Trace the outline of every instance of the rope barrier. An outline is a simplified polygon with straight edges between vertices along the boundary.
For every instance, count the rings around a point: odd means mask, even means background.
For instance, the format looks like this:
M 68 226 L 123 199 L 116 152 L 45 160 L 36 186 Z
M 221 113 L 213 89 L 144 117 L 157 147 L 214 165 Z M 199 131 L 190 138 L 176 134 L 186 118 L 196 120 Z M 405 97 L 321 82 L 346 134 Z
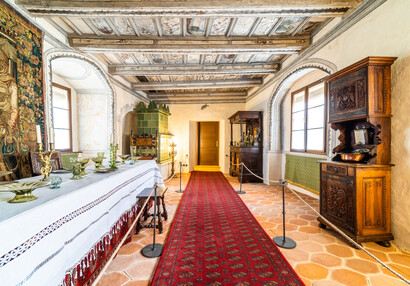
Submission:
M 172 180 L 176 174 L 177 173 L 173 173 L 167 180 L 162 183 L 165 184 Z
M 127 238 L 133 230 L 136 224 L 143 212 L 152 195 L 158 184 L 156 183 L 152 189 L 152 190 L 140 211 L 137 215 L 135 219 L 127 232 L 122 239 L 113 252 L 111 256 L 106 263 L 95 280 L 93 281 L 92 285 L 95 286 L 99 281 L 104 274 L 109 265 L 115 257 Z
M 361 245 L 357 243 L 341 230 L 332 223 L 322 216 L 318 211 L 308 204 L 305 200 L 301 198 L 299 194 L 292 189 L 288 187 L 287 187 L 295 196 L 305 204 L 317 215 L 323 219 L 326 223 L 328 225 L 334 230 L 344 237 L 345 238 L 356 247 L 362 250 L 371 257 L 403 281 L 408 284 L 410 284 L 410 280 L 409 280 L 405 278 L 387 265 L 368 251 L 361 246 Z M 259 176 L 254 173 L 242 162 L 239 164 L 234 164 L 231 162 L 232 165 L 241 165 L 241 164 L 254 176 L 264 181 L 266 181 L 276 183 L 275 185 L 279 185 L 282 186 L 284 181 L 275 181 L 267 179 L 264 178 Z

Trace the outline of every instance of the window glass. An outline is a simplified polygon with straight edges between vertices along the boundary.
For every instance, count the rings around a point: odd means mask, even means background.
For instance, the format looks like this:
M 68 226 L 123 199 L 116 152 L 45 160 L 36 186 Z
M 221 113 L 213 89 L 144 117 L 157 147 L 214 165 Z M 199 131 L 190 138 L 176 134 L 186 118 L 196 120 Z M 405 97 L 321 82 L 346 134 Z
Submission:
M 53 106 L 54 108 L 58 108 L 69 109 L 68 102 L 68 96 L 67 91 L 56 87 L 53 87 Z
M 293 131 L 292 134 L 292 149 L 299 150 L 303 150 L 304 148 L 304 132 L 303 130 L 301 131 Z
M 292 118 L 292 130 L 304 130 L 304 111 L 298 111 L 300 112 L 293 113 Z
M 55 132 L 55 149 L 58 150 L 64 150 L 71 149 L 70 142 L 70 130 L 62 129 L 55 129 L 54 134 Z
M 69 129 L 69 110 L 59 109 L 60 108 L 55 108 L 53 109 L 54 123 L 54 128 L 56 128 Z
M 55 147 L 56 150 L 65 151 L 71 151 L 71 115 L 70 102 L 71 90 L 61 85 L 53 84 L 52 92 L 53 118 L 54 137 Z
M 324 105 L 324 83 L 321 83 L 312 87 L 308 88 L 308 108 L 310 108 L 321 105 Z
M 303 92 L 296 93 L 293 98 L 293 112 L 296 112 L 304 110 L 305 106 L 305 91 L 301 91 Z
M 320 153 L 325 151 L 325 147 L 324 143 L 326 126 L 325 117 L 325 102 L 324 85 L 323 80 L 319 82 L 305 87 L 293 93 L 292 94 L 292 112 L 291 117 L 292 123 L 291 146 L 291 150 L 298 151 Z
M 319 151 L 324 150 L 324 137 L 323 139 L 324 128 L 321 128 L 317 129 L 312 129 L 307 131 L 307 150 L 312 150 Z
M 310 129 L 315 128 L 324 127 L 324 105 L 316 107 L 309 109 L 308 110 L 308 116 L 307 114 L 308 119 L 308 123 L 307 128 Z

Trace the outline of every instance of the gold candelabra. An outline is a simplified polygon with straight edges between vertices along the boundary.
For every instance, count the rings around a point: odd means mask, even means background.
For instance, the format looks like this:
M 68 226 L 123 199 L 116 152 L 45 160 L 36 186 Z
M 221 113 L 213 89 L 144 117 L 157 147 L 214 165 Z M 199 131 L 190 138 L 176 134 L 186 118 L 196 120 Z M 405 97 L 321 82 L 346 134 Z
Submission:
M 41 143 L 37 143 L 38 151 L 38 153 L 40 157 L 42 165 L 42 167 L 40 170 L 41 175 L 45 175 L 44 176 L 42 180 L 49 178 L 49 174 L 50 174 L 52 170 L 51 159 L 52 155 L 54 152 L 54 144 L 52 143 L 50 143 L 50 151 L 44 151 L 43 153 L 43 144 Z
M 176 146 L 178 145 L 175 142 L 171 141 L 169 147 L 170 148 L 169 153 L 171 157 L 171 177 L 175 172 L 175 157 L 177 153 Z

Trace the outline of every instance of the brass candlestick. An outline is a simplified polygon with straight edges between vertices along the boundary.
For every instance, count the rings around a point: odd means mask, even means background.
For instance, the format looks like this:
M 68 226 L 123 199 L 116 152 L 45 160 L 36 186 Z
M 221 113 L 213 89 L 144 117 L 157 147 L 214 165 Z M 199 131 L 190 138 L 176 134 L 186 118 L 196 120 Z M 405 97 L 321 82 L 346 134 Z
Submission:
M 170 151 L 169 154 L 171 157 L 171 177 L 175 172 L 175 157 L 177 153 L 176 146 L 178 145 L 174 142 L 171 142 L 169 146 L 170 147 Z
M 47 151 L 43 152 L 43 147 L 42 143 L 37 143 L 38 151 L 38 153 L 40 157 L 42 165 L 42 167 L 40 170 L 41 175 L 45 175 L 44 176 L 42 180 L 49 178 L 49 174 L 51 173 L 52 169 L 51 161 L 51 157 L 54 152 L 53 150 L 54 148 L 54 144 L 52 143 L 50 143 L 50 151 Z

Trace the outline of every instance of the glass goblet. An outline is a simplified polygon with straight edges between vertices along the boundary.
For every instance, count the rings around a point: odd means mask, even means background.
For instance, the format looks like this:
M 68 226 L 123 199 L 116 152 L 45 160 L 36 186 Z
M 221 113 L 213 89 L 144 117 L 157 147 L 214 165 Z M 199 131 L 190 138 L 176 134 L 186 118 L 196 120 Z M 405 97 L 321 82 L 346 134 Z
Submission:
M 82 163 L 78 162 L 74 164 L 73 165 L 73 177 L 70 179 L 75 180 L 82 179 L 81 174 L 81 164 Z
M 93 157 L 92 160 L 95 164 L 95 168 L 94 171 L 100 170 L 102 166 L 103 157 Z
M 85 168 L 87 163 L 89 162 L 89 158 L 84 158 L 80 161 L 81 167 L 81 171 L 80 175 L 83 176 L 89 174 L 85 172 Z

